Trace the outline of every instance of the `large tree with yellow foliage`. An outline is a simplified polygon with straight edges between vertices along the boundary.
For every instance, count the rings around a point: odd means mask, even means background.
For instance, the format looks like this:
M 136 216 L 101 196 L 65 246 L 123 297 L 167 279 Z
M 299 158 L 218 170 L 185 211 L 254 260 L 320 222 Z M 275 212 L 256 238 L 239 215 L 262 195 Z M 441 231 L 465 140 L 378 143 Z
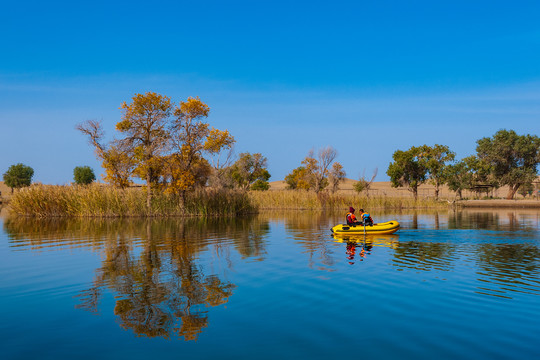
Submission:
M 97 155 L 103 162 L 106 173 L 105 180 L 117 186 L 126 187 L 131 177 L 135 176 L 146 182 L 147 200 L 147 208 L 151 208 L 152 189 L 160 187 L 167 192 L 183 194 L 198 185 L 204 185 L 212 169 L 204 155 L 214 155 L 226 148 L 230 149 L 235 141 L 227 130 L 223 131 L 211 127 L 205 120 L 209 114 L 210 108 L 198 98 L 189 97 L 186 101 L 181 101 L 178 106 L 174 106 L 169 97 L 151 92 L 143 94 L 135 94 L 129 103 L 125 101 L 121 106 L 123 113 L 121 121 L 116 124 L 116 128 L 123 136 L 107 144 L 103 144 L 104 133 L 100 122 L 90 121 L 77 125 L 77 129 L 89 137 L 91 144 L 95 147 Z
M 211 127 L 205 120 L 209 114 L 210 108 L 198 98 L 189 97 L 187 101 L 183 101 L 174 109 L 174 118 L 170 129 L 172 153 L 168 163 L 168 173 L 170 180 L 168 188 L 168 192 L 182 193 L 193 188 L 197 182 L 197 173 L 210 174 L 210 165 L 204 156 L 217 154 L 224 149 L 230 149 L 235 141 L 227 130 L 223 131 Z
M 145 94 L 136 94 L 132 99 L 131 103 L 124 102 L 121 107 L 123 111 L 122 120 L 116 124 L 116 129 L 125 135 L 120 141 L 122 147 L 132 154 L 135 164 L 135 174 L 146 181 L 147 199 L 147 206 L 149 209 L 151 205 L 152 189 L 152 184 L 155 180 L 159 171 L 159 158 L 166 153 L 171 135 L 167 129 L 173 107 L 170 98 L 153 92 L 148 92 Z

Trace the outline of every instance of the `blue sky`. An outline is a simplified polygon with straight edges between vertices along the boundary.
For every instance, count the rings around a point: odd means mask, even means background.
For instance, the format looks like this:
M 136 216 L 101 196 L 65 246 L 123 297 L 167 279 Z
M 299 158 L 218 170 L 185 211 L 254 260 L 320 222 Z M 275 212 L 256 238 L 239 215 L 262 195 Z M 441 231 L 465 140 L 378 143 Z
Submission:
M 109 136 L 114 136 L 114 125 L 120 118 L 119 105 L 139 92 L 154 91 L 170 96 L 175 102 L 197 95 L 211 107 L 210 123 L 217 128 L 229 130 L 237 139 L 236 152 L 260 152 L 268 158 L 272 180 L 279 180 L 299 164 L 310 149 L 330 145 L 336 148 L 349 178 L 379 169 L 378 181 L 388 180 L 385 173 L 394 151 L 416 145 L 441 143 L 449 146 L 460 158 L 475 153 L 476 140 L 493 134 L 501 128 L 513 129 L 520 133 L 540 134 L 540 1 L 471 1 L 333 1 L 223 1 L 37 2 L 21 1 L 2 4 L 0 22 L 0 174 L 12 164 L 22 162 L 35 168 L 35 181 L 64 184 L 72 181 L 74 166 L 89 165 L 102 172 L 93 150 L 73 127 L 86 119 L 102 120 Z

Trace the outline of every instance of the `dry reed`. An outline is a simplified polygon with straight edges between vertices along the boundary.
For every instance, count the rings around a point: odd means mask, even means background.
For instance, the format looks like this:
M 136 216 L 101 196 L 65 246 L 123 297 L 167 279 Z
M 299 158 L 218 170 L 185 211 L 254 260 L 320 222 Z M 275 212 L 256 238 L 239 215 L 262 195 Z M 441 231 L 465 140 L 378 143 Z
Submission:
M 352 194 L 332 193 L 322 192 L 318 194 L 302 190 L 278 190 L 264 192 L 258 191 L 250 192 L 249 197 L 253 204 L 262 210 L 288 209 L 311 210 L 319 210 L 323 209 L 332 210 L 346 210 L 351 206 L 356 208 L 375 209 L 391 209 L 395 210 L 404 209 L 430 209 L 435 208 L 444 209 L 448 207 L 447 202 L 436 201 L 432 199 L 419 199 L 415 202 L 414 198 L 404 197 L 372 196 L 368 197 L 364 195 L 356 194 Z
M 150 211 L 146 208 L 146 192 L 140 188 L 128 189 L 120 189 L 108 186 L 93 185 L 87 186 L 71 186 L 33 185 L 18 192 L 14 195 L 10 203 L 10 212 L 17 215 L 40 217 L 141 217 L 156 216 L 160 217 L 179 216 L 233 216 L 256 212 L 256 208 L 251 203 L 246 194 L 238 191 L 205 189 L 187 193 L 183 202 L 180 196 L 161 193 L 155 193 Z
M 46 217 L 164 217 L 187 216 L 233 216 L 254 213 L 259 209 L 270 210 L 347 210 L 349 206 L 373 210 L 428 209 L 447 208 L 447 204 L 429 199 L 420 199 L 416 201 L 412 198 L 377 196 L 367 197 L 359 194 L 321 193 L 317 194 L 313 192 L 288 190 L 274 191 L 257 191 L 245 192 L 230 190 L 202 189 L 187 193 L 183 202 L 181 196 L 155 193 L 150 211 L 146 207 L 146 193 L 142 188 L 121 189 L 93 184 L 89 186 L 59 186 L 38 184 L 21 190 L 14 194 L 9 205 L 10 212 L 21 216 Z

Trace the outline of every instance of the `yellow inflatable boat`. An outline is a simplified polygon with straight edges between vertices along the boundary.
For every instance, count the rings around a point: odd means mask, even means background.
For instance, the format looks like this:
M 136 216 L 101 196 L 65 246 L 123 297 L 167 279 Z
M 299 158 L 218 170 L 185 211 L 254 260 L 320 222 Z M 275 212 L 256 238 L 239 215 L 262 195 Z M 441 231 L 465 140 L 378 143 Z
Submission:
M 382 223 L 373 224 L 372 226 L 365 226 L 365 234 L 392 234 L 399 230 L 400 226 L 398 222 L 394 220 Z M 331 231 L 335 234 L 364 234 L 364 225 L 354 225 L 340 224 L 331 228 Z

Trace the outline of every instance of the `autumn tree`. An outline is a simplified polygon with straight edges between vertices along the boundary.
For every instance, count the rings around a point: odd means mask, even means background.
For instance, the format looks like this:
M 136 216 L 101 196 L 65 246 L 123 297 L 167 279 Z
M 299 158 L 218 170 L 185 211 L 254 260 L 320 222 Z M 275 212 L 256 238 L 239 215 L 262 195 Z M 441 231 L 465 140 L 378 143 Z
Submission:
M 537 166 L 540 162 L 540 138 L 535 135 L 518 135 L 514 130 L 500 130 L 490 138 L 488 137 L 478 140 L 476 149 L 478 158 L 486 162 L 490 167 L 490 172 L 494 179 L 502 185 L 508 185 L 509 189 L 506 198 L 511 200 L 521 185 L 531 183 L 537 176 Z
M 331 169 L 330 169 L 328 177 L 332 192 L 336 192 L 339 188 L 339 184 L 345 180 L 346 173 L 343 169 L 343 167 L 340 163 L 336 162 L 334 162 Z
M 231 175 L 237 186 L 245 190 L 249 188 L 257 182 L 256 190 L 261 190 L 268 189 L 268 181 L 270 177 L 270 174 L 266 168 L 267 166 L 267 158 L 258 153 L 252 154 L 246 152 L 239 155 L 239 159 L 232 165 Z
M 310 188 L 310 184 L 306 180 L 307 176 L 306 175 L 306 169 L 304 166 L 300 166 L 292 170 L 292 172 L 287 175 L 284 180 L 287 184 L 287 187 L 292 190 L 297 189 L 302 189 L 307 190 Z
M 212 154 L 210 157 L 210 162 L 212 169 L 211 173 L 208 179 L 208 186 L 215 188 L 235 188 L 235 183 L 232 177 L 232 165 L 234 162 L 235 155 L 234 154 L 234 147 L 230 147 L 229 149 L 216 154 Z
M 329 169 L 333 162 L 337 156 L 337 151 L 333 147 L 329 146 L 324 148 L 319 149 L 318 154 L 317 160 L 313 166 L 314 188 L 315 192 L 318 192 L 322 190 L 328 185 L 328 181 Z
M 136 166 L 134 171 L 137 177 L 146 180 L 147 200 L 147 208 L 151 209 L 152 187 L 153 183 L 156 183 L 157 175 L 161 170 L 157 165 L 161 162 L 155 160 L 160 158 L 167 150 L 170 135 L 167 128 L 173 107 L 170 98 L 153 92 L 148 92 L 144 94 L 135 94 L 130 104 L 125 102 L 120 106 L 123 112 L 122 120 L 116 124 L 116 129 L 124 135 L 119 143 L 123 149 L 127 149 L 132 155 Z
M 89 120 L 75 126 L 76 130 L 81 132 L 88 137 L 89 144 L 95 148 L 96 155 L 102 162 L 102 167 L 106 170 L 103 179 L 110 184 L 122 188 L 128 187 L 135 165 L 133 158 L 133 154 L 118 141 L 113 141 L 108 144 L 104 144 L 104 132 L 101 122 L 93 120 Z
M 422 149 L 418 147 L 412 147 L 407 151 L 398 150 L 393 153 L 393 162 L 391 162 L 388 168 L 387 173 L 391 180 L 392 187 L 407 187 L 407 189 L 413 193 L 415 200 L 417 200 L 418 194 L 418 186 L 426 181 L 428 170 L 421 156 L 422 152 Z
M 419 158 L 424 162 L 428 172 L 428 179 L 435 187 L 435 197 L 438 201 L 440 189 L 440 186 L 444 184 L 446 179 L 445 168 L 448 162 L 453 161 L 455 157 L 455 153 L 451 151 L 448 146 L 436 144 L 432 147 L 425 145 L 421 146 Z
M 104 132 L 100 122 L 88 121 L 75 127 L 88 137 L 91 144 L 95 147 L 97 156 L 102 160 L 106 173 L 105 180 L 120 187 L 128 187 L 130 179 L 134 176 L 146 181 L 148 210 L 151 206 L 152 192 L 157 189 L 184 196 L 185 192 L 199 186 L 205 186 L 214 169 L 205 156 L 212 157 L 219 155 L 222 150 L 232 148 L 235 139 L 228 132 L 212 128 L 205 120 L 208 116 L 210 108 L 198 98 L 189 98 L 175 107 L 169 97 L 150 92 L 143 94 L 136 94 L 130 103 L 124 102 L 121 107 L 123 113 L 121 121 L 116 124 L 116 128 L 123 136 L 107 144 L 103 142 Z
M 311 150 L 301 163 L 302 165 L 291 172 L 285 179 L 291 189 L 311 189 L 318 193 L 319 192 L 328 186 L 329 182 L 328 178 L 330 174 L 330 167 L 337 156 L 337 152 L 333 147 L 329 146 L 328 147 L 319 149 L 316 159 L 313 150 Z M 342 168 L 340 164 L 336 168 L 336 176 L 339 176 L 339 172 Z
M 81 185 L 87 185 L 92 183 L 96 178 L 94 172 L 92 168 L 88 166 L 77 166 L 79 167 L 75 167 L 73 172 L 74 174 L 74 180 L 76 184 Z
M 23 187 L 30 186 L 32 181 L 32 178 L 34 174 L 34 170 L 29 166 L 27 166 L 21 163 L 9 166 L 7 171 L 3 175 L 3 180 L 6 186 L 11 187 L 11 193 L 13 193 L 14 189 L 19 189 Z
M 197 175 L 193 169 L 207 164 L 210 168 L 208 161 L 203 157 L 205 154 L 214 155 L 225 149 L 230 149 L 235 142 L 234 138 L 227 130 L 223 131 L 214 128 L 204 121 L 209 115 L 210 108 L 198 98 L 189 97 L 187 101 L 183 101 L 174 109 L 174 118 L 170 130 L 173 152 L 170 158 L 168 172 L 170 177 L 169 192 L 182 193 L 194 187 L 197 182 Z

